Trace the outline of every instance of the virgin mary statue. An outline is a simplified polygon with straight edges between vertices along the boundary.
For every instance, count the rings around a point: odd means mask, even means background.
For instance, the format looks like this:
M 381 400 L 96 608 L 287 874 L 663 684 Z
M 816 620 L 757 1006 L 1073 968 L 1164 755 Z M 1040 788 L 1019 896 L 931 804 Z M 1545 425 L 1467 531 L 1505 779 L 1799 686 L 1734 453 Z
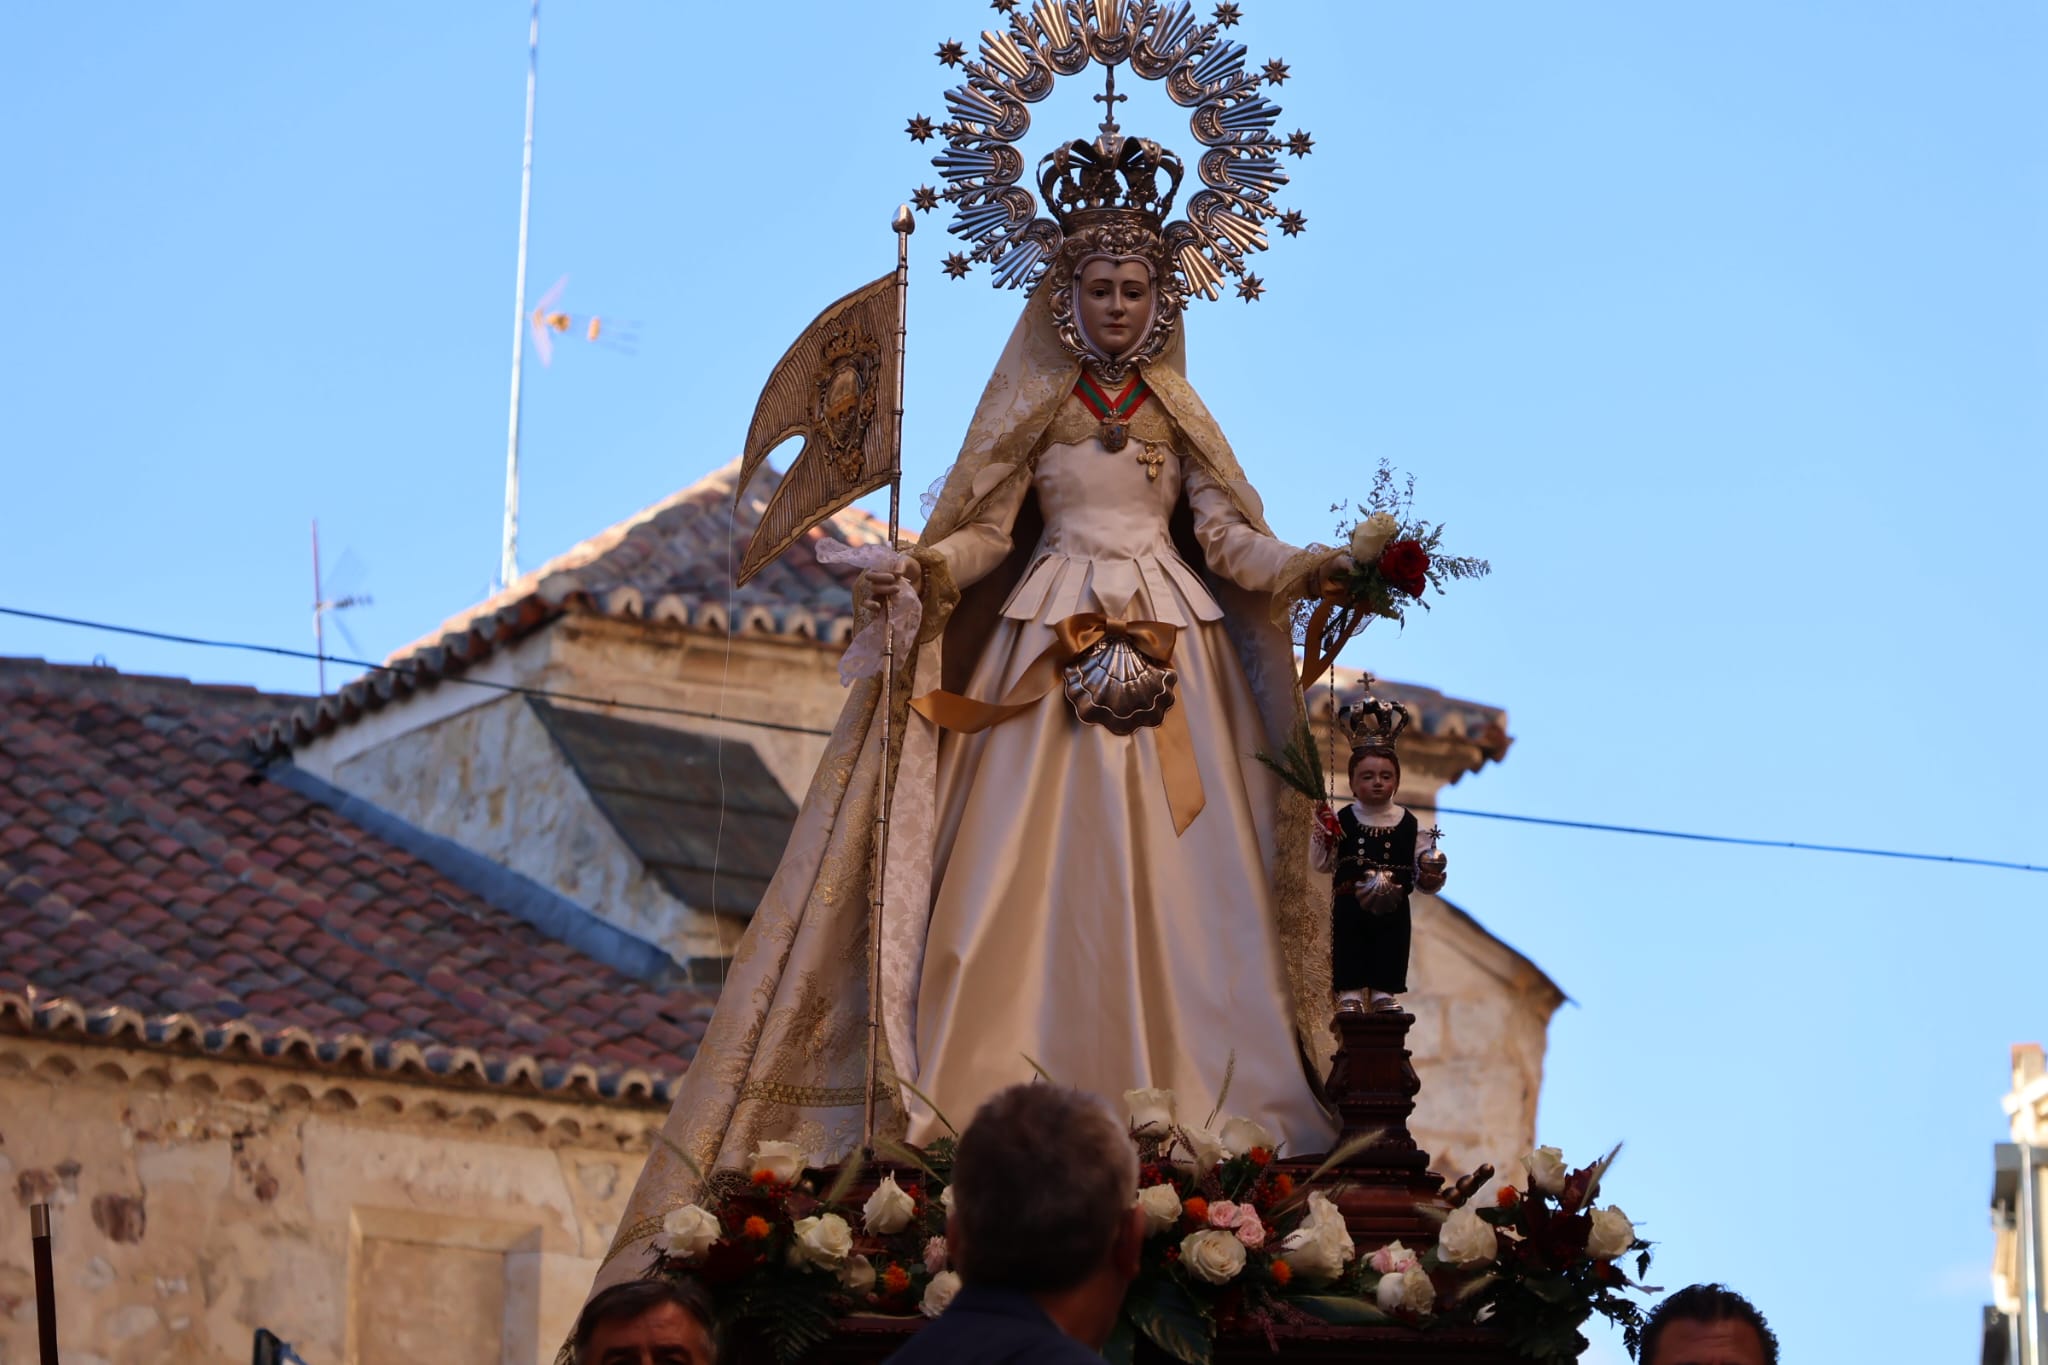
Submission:
M 1184 288 L 1164 233 L 1158 145 L 1106 134 L 1056 151 L 1041 179 L 1062 238 L 989 380 L 920 542 L 893 565 L 869 571 L 862 598 L 918 592 L 923 622 L 891 698 L 894 754 L 883 755 L 880 679 L 857 682 L 820 763 L 779 866 L 734 957 L 718 1008 L 629 1205 L 599 1284 L 642 1274 L 664 1215 L 697 1197 L 703 1172 L 742 1165 L 764 1139 L 794 1142 L 813 1166 L 839 1161 L 861 1144 L 871 955 L 879 953 L 880 1132 L 917 1144 L 963 1125 L 986 1095 L 1035 1073 L 1115 1099 L 1130 1088 L 1170 1088 L 1197 1124 L 1230 1079 L 1228 1109 L 1261 1122 L 1293 1154 L 1327 1149 L 1336 1129 L 1315 1081 L 1330 1055 L 1328 895 L 1309 866 L 1310 809 L 1254 758 L 1285 743 L 1304 718 L 1286 619 L 1342 562 L 1337 552 L 1277 541 L 1231 447 L 1185 376 Z M 889 800 L 883 934 L 871 943 L 869 907 L 876 802 Z

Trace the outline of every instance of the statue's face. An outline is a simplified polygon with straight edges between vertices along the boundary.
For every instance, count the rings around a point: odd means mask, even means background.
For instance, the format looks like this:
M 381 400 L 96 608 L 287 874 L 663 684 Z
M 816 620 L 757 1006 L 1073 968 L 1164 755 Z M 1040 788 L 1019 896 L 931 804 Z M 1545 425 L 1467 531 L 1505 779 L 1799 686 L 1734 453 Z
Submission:
M 1118 358 L 1141 346 L 1149 333 L 1155 309 L 1155 289 L 1150 268 L 1142 261 L 1099 258 L 1086 262 L 1074 280 L 1075 311 L 1086 339 L 1107 358 Z
M 1394 760 L 1381 755 L 1369 754 L 1360 757 L 1351 767 L 1350 783 L 1353 794 L 1360 804 L 1369 808 L 1384 806 L 1393 800 L 1399 784 L 1399 772 Z

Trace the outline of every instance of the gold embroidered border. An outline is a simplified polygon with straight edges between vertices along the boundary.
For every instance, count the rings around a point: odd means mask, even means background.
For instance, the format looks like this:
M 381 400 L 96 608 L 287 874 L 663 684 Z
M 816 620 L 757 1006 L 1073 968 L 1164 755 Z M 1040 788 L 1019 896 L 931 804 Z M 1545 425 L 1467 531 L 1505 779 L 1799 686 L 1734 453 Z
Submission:
M 768 1081 L 749 1081 L 741 1089 L 741 1099 L 801 1108 L 836 1108 L 864 1105 L 865 1087 L 860 1085 L 831 1088 L 800 1086 Z

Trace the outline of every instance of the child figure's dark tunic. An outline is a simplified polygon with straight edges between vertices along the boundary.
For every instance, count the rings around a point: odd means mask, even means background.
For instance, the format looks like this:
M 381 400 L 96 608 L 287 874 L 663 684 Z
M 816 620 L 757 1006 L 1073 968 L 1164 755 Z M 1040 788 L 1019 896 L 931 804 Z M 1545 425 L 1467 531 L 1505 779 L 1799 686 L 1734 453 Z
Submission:
M 1333 986 L 1339 991 L 1372 989 L 1394 994 L 1406 992 L 1412 922 L 1409 894 L 1415 887 L 1418 823 L 1413 813 L 1404 811 L 1397 824 L 1379 829 L 1361 824 L 1354 806 L 1347 805 L 1338 812 L 1339 835 L 1336 841 L 1333 880 Z M 1387 894 L 1362 906 L 1354 893 L 1355 885 L 1376 870 L 1386 873 L 1398 888 L 1399 895 Z

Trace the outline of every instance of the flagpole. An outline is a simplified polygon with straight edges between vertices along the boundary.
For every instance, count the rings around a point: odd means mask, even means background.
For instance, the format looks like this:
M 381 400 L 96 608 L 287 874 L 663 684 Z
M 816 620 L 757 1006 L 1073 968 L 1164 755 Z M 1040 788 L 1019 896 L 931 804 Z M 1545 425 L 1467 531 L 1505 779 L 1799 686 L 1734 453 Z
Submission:
M 887 814 L 890 791 L 889 767 L 895 676 L 895 654 L 891 614 L 885 602 L 882 614 L 884 648 L 881 701 L 881 758 L 874 826 L 874 864 L 870 890 L 870 922 L 867 1062 L 864 1094 L 863 1149 L 872 1155 L 875 1135 L 875 1114 L 879 1067 L 881 1015 L 881 974 L 887 853 Z M 908 241 L 916 223 L 908 205 L 900 205 L 891 225 L 897 234 L 894 422 L 887 533 L 889 546 L 896 549 L 900 530 L 900 498 L 907 334 Z

